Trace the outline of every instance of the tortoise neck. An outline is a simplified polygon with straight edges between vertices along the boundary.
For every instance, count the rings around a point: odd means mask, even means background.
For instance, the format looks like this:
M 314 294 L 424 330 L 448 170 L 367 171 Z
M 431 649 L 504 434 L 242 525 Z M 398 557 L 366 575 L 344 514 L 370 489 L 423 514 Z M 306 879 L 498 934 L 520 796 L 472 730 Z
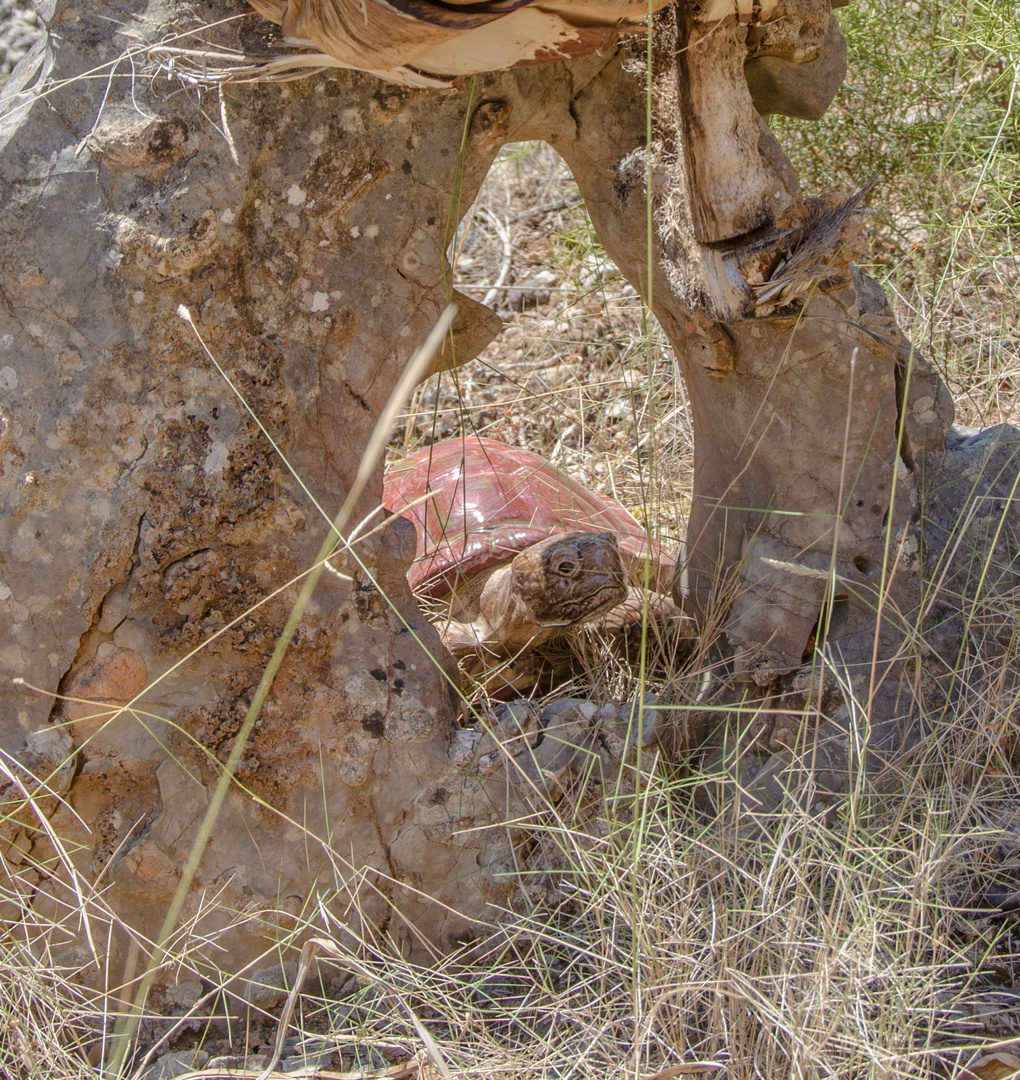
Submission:
M 520 596 L 519 591 L 515 586 L 513 567 L 507 566 L 494 571 L 484 585 L 479 600 L 480 617 L 488 624 L 491 640 L 507 649 L 512 649 L 537 644 L 554 636 L 562 630 L 559 626 L 539 626 L 534 614 Z

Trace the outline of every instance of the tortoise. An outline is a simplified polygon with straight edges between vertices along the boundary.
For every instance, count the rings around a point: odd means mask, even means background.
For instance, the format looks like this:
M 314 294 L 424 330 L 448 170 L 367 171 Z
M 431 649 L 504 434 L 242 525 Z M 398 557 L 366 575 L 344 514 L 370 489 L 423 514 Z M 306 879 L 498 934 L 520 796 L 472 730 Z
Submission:
M 407 577 L 412 589 L 439 618 L 435 619 L 445 644 L 456 657 L 478 656 L 486 667 L 563 634 L 566 629 L 601 618 L 618 628 L 634 623 L 649 606 L 647 589 L 653 591 L 652 607 L 660 617 L 677 611 L 664 595 L 675 572 L 675 564 L 624 507 L 593 492 L 534 453 L 476 435 L 441 441 L 415 452 L 390 467 L 384 482 L 383 506 L 415 524 L 418 548 Z

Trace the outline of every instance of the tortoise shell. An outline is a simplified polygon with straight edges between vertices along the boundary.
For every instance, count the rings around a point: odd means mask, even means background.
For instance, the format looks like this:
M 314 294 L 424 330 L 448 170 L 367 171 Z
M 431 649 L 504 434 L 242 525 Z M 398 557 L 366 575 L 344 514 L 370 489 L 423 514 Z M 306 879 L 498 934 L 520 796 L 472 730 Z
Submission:
M 415 524 L 418 542 L 415 559 L 407 578 L 417 593 L 439 600 L 477 576 L 505 564 L 525 548 L 556 533 L 593 532 L 614 534 L 634 585 L 645 584 L 645 560 L 651 561 L 649 582 L 653 588 L 668 588 L 675 564 L 624 507 L 593 492 L 535 454 L 475 435 L 443 441 L 422 449 L 391 466 L 384 480 L 383 506 Z

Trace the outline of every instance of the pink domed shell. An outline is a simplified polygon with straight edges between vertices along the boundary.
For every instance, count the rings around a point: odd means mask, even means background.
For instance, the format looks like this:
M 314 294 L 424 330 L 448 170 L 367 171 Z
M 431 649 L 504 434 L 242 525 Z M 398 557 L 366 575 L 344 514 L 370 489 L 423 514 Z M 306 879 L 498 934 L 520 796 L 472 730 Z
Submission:
M 592 491 L 534 454 L 487 438 L 471 436 L 443 441 L 412 454 L 391 466 L 384 480 L 383 506 L 415 523 L 418 539 L 416 557 L 407 579 L 416 592 L 439 599 L 476 575 L 509 562 L 521 550 L 553 534 L 580 531 L 614 533 L 634 586 L 645 584 L 645 560 L 651 561 L 648 583 L 653 589 L 668 590 L 676 566 L 626 509 Z

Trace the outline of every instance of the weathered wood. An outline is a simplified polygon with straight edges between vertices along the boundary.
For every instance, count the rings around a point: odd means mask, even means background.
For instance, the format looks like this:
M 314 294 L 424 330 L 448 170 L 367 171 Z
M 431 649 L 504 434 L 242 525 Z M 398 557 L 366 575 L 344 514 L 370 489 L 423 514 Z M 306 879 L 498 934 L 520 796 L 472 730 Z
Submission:
M 252 6 L 281 26 L 286 39 L 322 49 L 324 63 L 368 71 L 409 86 L 452 86 L 451 78 L 590 54 L 611 49 L 622 34 L 643 31 L 649 8 L 645 0 L 505 0 L 451 4 L 430 0 L 252 0 Z M 654 0 L 653 7 L 660 8 L 670 0 Z
M 666 124 L 677 124 L 671 149 L 684 163 L 679 171 L 686 181 L 686 203 L 690 208 L 690 223 L 696 242 L 705 245 L 734 240 L 763 227 L 783 228 L 798 223 L 804 213 L 796 183 L 790 184 L 791 170 L 778 168 L 759 149 L 760 140 L 768 138 L 744 77 L 746 26 L 738 24 L 703 27 L 678 6 L 670 9 L 676 20 L 674 56 L 665 62 L 674 67 L 677 84 L 675 97 L 676 117 L 661 116 Z

